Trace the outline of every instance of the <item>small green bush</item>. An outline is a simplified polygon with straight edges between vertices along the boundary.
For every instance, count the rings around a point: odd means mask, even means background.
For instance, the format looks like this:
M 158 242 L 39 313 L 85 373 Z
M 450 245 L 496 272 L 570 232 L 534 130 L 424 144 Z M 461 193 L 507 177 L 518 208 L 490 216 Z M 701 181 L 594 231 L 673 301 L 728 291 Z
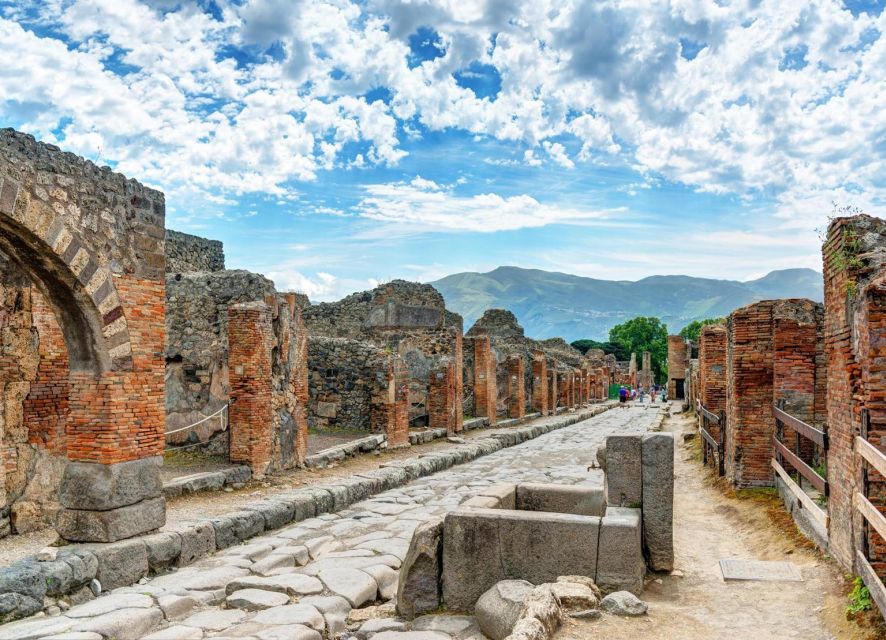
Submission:
M 853 584 L 853 588 L 848 596 L 849 603 L 846 610 L 847 614 L 857 614 L 862 612 L 871 610 L 873 605 L 870 593 L 860 577 L 855 577 Z

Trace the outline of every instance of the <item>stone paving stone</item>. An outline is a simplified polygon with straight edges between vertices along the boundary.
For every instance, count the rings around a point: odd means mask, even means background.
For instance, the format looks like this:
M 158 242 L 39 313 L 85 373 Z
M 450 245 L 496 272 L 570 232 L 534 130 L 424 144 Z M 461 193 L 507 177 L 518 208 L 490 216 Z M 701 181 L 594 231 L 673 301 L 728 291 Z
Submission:
M 206 638 L 247 637 L 262 640 L 321 640 L 320 630 L 332 636 L 346 631 L 346 621 L 393 616 L 393 603 L 351 611 L 352 603 L 363 605 L 377 598 L 380 583 L 399 568 L 414 530 L 422 523 L 450 512 L 467 499 L 495 485 L 525 482 L 570 484 L 587 483 L 602 486 L 602 471 L 588 469 L 608 434 L 642 434 L 653 421 L 657 412 L 629 409 L 625 411 L 611 411 L 511 449 L 501 449 L 500 443 L 487 439 L 460 446 L 456 452 L 423 456 L 420 460 L 388 465 L 384 470 L 414 478 L 419 470 L 446 469 L 440 473 L 415 479 L 408 484 L 355 503 L 337 513 L 329 513 L 335 498 L 351 500 L 366 493 L 362 485 L 346 482 L 309 491 L 313 497 L 300 512 L 309 519 L 256 537 L 242 544 L 232 539 L 222 541 L 228 548 L 187 567 L 127 590 L 115 591 L 110 597 L 150 594 L 159 602 L 143 608 L 130 605 L 104 614 L 74 619 L 62 616 L 0 626 L 0 640 L 28 640 L 72 633 L 75 626 L 110 637 L 140 638 L 163 630 L 164 616 L 178 597 L 189 605 L 169 617 L 184 617 L 196 606 L 207 607 L 168 628 L 200 628 Z M 437 616 L 436 626 L 410 631 L 384 631 L 373 636 L 373 640 L 441 640 L 479 638 L 477 629 L 461 629 L 460 616 Z M 220 608 L 227 595 L 241 589 L 257 589 L 300 597 L 299 605 L 285 604 L 255 613 Z M 214 550 L 216 540 L 195 537 L 199 524 L 191 523 L 192 533 L 177 529 L 182 537 L 182 556 L 198 556 Z M 294 565 L 272 569 L 288 573 L 264 577 L 254 574 L 255 565 L 271 555 L 291 555 Z M 489 453 L 486 457 L 456 467 L 449 466 L 468 451 Z M 303 607 L 314 627 L 289 620 L 297 617 L 288 607 Z M 352 601 L 335 595 L 321 595 L 324 576 L 331 591 L 350 591 Z M 502 435 L 515 440 L 528 430 L 522 427 Z M 295 500 L 283 492 L 273 500 L 290 503 Z M 72 607 L 73 613 L 88 605 L 97 606 L 101 599 Z M 539 424 L 554 424 L 563 417 L 543 419 Z M 274 620 L 282 620 L 277 624 L 259 620 L 259 615 Z M 230 531 L 238 536 L 243 533 L 239 524 Z M 254 517 L 254 512 L 236 516 L 248 520 Z M 360 481 L 387 482 L 371 476 Z M 375 579 L 367 570 L 379 573 Z
M 274 607 L 260 612 L 252 618 L 253 622 L 265 625 L 285 625 L 298 624 L 307 626 L 322 632 L 325 627 L 325 621 L 319 611 L 313 606 L 302 603 Z
M 287 594 L 259 589 L 240 589 L 227 596 L 226 603 L 229 608 L 241 609 L 247 611 L 255 611 L 267 609 L 280 606 L 288 603 L 291 600 Z
M 111 593 L 79 606 L 71 608 L 66 614 L 70 618 L 83 618 L 92 617 L 115 611 L 119 609 L 132 607 L 137 608 L 148 608 L 154 606 L 154 601 L 150 596 L 136 593 Z
M 153 633 L 147 636 L 142 640 L 201 640 L 204 636 L 203 630 L 199 628 L 182 625 L 174 625 Z
M 375 599 L 378 590 L 378 586 L 374 578 L 360 569 L 331 567 L 320 571 L 318 576 L 330 591 L 343 597 L 354 607 L 358 607 Z

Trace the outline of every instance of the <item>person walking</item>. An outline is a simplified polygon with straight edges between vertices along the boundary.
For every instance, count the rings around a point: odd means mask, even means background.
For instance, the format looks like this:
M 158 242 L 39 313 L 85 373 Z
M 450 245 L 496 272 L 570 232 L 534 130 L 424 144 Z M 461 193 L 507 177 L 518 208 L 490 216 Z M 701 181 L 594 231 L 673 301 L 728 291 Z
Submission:
M 621 405 L 625 405 L 626 407 L 627 398 L 627 394 L 628 394 L 627 390 L 624 386 L 620 386 L 619 393 L 619 401 Z

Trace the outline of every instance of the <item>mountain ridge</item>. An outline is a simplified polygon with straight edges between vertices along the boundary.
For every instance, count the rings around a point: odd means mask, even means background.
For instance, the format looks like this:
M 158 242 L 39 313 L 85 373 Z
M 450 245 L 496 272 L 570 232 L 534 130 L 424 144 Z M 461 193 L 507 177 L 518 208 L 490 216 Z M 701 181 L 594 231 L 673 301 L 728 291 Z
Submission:
M 802 268 L 775 270 L 755 280 L 745 281 L 705 278 L 683 275 L 653 275 L 634 281 L 590 278 L 562 272 L 555 272 L 504 265 L 485 273 L 463 272 L 450 275 L 430 283 L 445 297 L 447 308 L 463 315 L 467 330 L 487 308 L 505 308 L 514 312 L 529 337 L 541 339 L 560 336 L 570 341 L 583 338 L 605 340 L 612 326 L 635 316 L 657 316 L 667 324 L 670 332 L 675 333 L 694 320 L 726 315 L 734 309 L 759 300 L 777 298 L 809 298 L 820 302 L 823 298 L 822 274 L 814 270 Z

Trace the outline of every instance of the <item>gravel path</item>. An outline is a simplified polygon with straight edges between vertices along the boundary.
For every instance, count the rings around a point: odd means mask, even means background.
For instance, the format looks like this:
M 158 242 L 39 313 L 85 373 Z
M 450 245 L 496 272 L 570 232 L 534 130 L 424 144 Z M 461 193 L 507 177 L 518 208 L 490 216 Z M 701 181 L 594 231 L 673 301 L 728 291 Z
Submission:
M 306 520 L 221 552 L 175 572 L 74 607 L 61 616 L 0 627 L 0 639 L 65 637 L 93 640 L 101 638 L 171 640 L 230 638 L 319 640 L 322 633 L 333 636 L 347 629 L 347 621 L 375 618 L 360 632 L 361 640 L 376 632 L 406 630 L 399 621 L 377 619 L 392 616 L 399 567 L 415 528 L 423 521 L 448 512 L 486 486 L 503 482 L 602 483 L 602 471 L 588 469 L 595 461 L 596 450 L 612 432 L 644 432 L 659 412 L 653 407 L 616 408 L 590 419 L 375 496 L 340 512 Z M 411 625 L 427 640 L 481 637 L 471 618 L 456 616 L 426 616 Z M 401 640 L 419 640 L 405 636 Z

